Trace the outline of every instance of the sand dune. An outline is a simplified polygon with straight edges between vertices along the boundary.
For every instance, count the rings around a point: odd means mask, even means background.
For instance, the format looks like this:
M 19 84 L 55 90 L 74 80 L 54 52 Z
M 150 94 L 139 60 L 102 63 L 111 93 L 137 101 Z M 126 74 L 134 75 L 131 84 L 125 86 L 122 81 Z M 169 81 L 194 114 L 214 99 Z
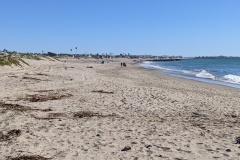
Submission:
M 0 67 L 0 159 L 9 159 L 23 156 L 49 158 L 58 160 L 65 159 L 134 159 L 159 159 L 182 160 L 230 159 L 237 160 L 240 156 L 240 147 L 238 137 L 240 137 L 240 94 L 238 89 L 186 80 L 165 75 L 153 70 L 140 68 L 136 63 L 130 60 L 114 59 L 104 64 L 99 64 L 97 60 L 71 60 L 67 59 L 66 62 L 54 61 L 45 61 L 25 60 L 31 65 L 23 68 Z M 126 68 L 119 65 L 124 61 L 128 63 Z

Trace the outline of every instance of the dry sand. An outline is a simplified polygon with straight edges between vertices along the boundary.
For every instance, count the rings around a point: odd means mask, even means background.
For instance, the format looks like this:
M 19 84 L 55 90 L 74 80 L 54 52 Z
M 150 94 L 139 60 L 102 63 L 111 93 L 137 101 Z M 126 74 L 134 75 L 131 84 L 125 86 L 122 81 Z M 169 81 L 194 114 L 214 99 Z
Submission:
M 51 158 L 55 160 L 90 159 L 130 159 L 135 160 L 140 159 L 201 160 L 215 159 L 219 160 L 228 159 L 237 160 L 240 156 L 240 146 L 235 138 L 240 137 L 240 94 L 238 89 L 186 80 L 165 75 L 153 70 L 140 68 L 133 60 L 114 59 L 104 64 L 98 64 L 99 60 L 73 60 L 66 59 L 66 62 L 61 62 L 26 60 L 30 65 L 23 68 L 0 67 L 0 159 L 22 158 L 37 159 Z M 121 68 L 120 63 L 124 61 L 128 63 L 126 68 Z M 94 68 L 86 68 L 90 65 Z

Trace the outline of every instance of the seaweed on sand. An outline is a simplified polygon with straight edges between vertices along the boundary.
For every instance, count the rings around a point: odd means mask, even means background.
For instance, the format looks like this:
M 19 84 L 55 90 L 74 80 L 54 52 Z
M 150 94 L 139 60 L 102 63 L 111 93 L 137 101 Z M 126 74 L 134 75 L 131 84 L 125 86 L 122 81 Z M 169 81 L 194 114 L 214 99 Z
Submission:
M 68 93 L 63 94 L 53 93 L 49 93 L 47 94 L 41 94 L 29 95 L 25 98 L 19 98 L 19 100 L 26 100 L 32 102 L 44 102 L 50 100 L 57 100 L 70 97 L 73 95 Z
M 109 91 L 97 90 L 93 90 L 92 92 L 104 93 L 109 94 L 113 94 L 115 92 Z
M 3 109 L 10 110 L 25 111 L 41 111 L 45 112 L 52 111 L 51 109 L 33 109 L 30 107 L 24 106 L 17 104 L 10 104 L 2 102 L 0 102 L 0 110 L 1 108 Z
M 74 114 L 69 115 L 66 113 L 49 113 L 47 117 L 38 117 L 34 115 L 32 115 L 32 117 L 40 120 L 50 120 L 54 119 L 69 118 L 73 117 L 74 118 L 88 118 L 95 117 L 99 118 L 114 117 L 118 115 L 114 114 L 116 113 L 110 114 L 105 115 L 97 113 L 90 111 L 80 111 L 76 112 L 72 113 Z
M 73 115 L 74 118 L 79 118 L 90 117 L 88 118 L 95 117 L 101 118 L 108 117 L 112 117 L 117 115 L 115 114 L 111 114 L 105 115 L 97 113 L 90 111 L 78 111 L 80 112 L 75 112 Z
M 21 134 L 21 130 L 17 129 L 14 129 L 9 131 L 8 130 L 7 134 L 3 134 L 0 130 L 0 142 L 4 141 L 8 141 L 16 137 L 19 137 Z
M 60 119 L 64 117 L 67 117 L 67 114 L 63 113 L 49 113 L 47 117 L 39 117 L 32 115 L 32 117 L 40 120 L 45 120 Z
M 78 118 L 91 117 L 98 116 L 99 114 L 89 111 L 81 111 L 74 113 L 73 117 Z
M 34 155 L 30 156 L 24 155 L 25 156 L 11 157 L 7 158 L 10 160 L 49 160 L 53 158 L 46 158 L 38 155 Z

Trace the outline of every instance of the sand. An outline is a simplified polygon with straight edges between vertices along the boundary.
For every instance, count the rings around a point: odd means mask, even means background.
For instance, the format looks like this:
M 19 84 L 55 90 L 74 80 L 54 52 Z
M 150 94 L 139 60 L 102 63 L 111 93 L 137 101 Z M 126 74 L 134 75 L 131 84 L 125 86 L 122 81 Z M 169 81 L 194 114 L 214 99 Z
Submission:
M 240 135 L 240 94 L 238 89 L 182 79 L 165 75 L 155 70 L 141 68 L 135 60 L 119 59 L 106 60 L 104 64 L 99 64 L 100 60 L 89 60 L 65 59 L 60 61 L 34 60 L 26 60 L 30 65 L 23 68 L 15 67 L 0 67 L 0 159 L 21 158 L 48 158 L 56 160 L 103 159 L 130 159 L 135 160 L 140 159 L 201 160 L 214 159 L 218 160 L 227 159 L 237 160 L 240 156 L 240 146 L 237 139 Z M 119 62 L 126 62 L 128 67 L 121 67 Z

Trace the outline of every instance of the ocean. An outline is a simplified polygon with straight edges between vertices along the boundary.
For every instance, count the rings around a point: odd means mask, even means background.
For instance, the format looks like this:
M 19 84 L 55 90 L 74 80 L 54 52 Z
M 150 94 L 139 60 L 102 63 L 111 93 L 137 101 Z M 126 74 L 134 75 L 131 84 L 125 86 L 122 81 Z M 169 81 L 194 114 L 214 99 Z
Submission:
M 153 61 L 147 61 L 140 63 L 141 66 L 147 68 L 157 69 L 162 71 L 167 74 L 171 75 L 203 82 L 224 85 L 236 88 L 240 88 L 240 58 L 201 58 L 199 59 L 184 59 L 180 61 L 169 61 L 165 62 Z

